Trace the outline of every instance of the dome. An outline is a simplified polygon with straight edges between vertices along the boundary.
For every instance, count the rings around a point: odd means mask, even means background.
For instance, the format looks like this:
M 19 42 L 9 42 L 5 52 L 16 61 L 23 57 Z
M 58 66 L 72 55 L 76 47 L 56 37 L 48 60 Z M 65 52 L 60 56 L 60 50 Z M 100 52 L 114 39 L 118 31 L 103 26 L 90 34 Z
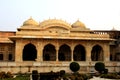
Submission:
M 24 26 L 30 25 L 35 26 L 39 25 L 36 21 L 31 18 L 27 20 L 23 23 L 23 27 Z
M 111 31 L 117 31 L 115 27 L 113 27 Z
M 72 24 L 72 27 L 75 28 L 85 28 L 87 27 L 83 24 L 85 23 L 83 23 L 78 20 L 76 22 Z
M 59 26 L 63 27 L 67 29 L 70 29 L 71 27 L 71 25 L 66 22 L 62 20 L 54 19 L 48 19 L 50 20 L 46 20 L 40 23 L 40 25 L 42 28 L 46 28 L 54 26 Z

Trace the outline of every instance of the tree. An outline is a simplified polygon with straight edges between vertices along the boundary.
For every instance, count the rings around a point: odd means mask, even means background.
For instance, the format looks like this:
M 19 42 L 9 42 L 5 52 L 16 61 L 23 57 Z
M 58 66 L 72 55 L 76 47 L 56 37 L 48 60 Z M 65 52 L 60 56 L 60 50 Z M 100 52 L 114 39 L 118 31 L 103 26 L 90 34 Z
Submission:
M 74 72 L 76 72 L 80 69 L 80 65 L 76 62 L 71 62 L 70 65 L 70 70 Z
M 101 62 L 97 62 L 94 67 L 96 68 L 94 69 L 100 73 L 102 73 L 105 69 L 105 64 Z

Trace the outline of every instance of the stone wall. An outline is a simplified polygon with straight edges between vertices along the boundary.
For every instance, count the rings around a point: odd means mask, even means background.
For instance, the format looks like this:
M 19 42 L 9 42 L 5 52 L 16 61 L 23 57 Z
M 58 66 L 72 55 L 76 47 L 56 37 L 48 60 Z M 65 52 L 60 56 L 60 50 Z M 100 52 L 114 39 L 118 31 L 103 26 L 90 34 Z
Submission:
M 5 72 L 9 71 L 13 73 L 23 72 L 22 73 L 32 72 L 32 70 L 38 70 L 38 72 L 48 72 L 52 71 L 56 72 L 61 70 L 65 70 L 67 72 L 71 72 L 70 68 L 69 70 L 69 64 L 72 62 L 55 62 L 49 61 L 51 62 L 47 61 L 49 62 L 17 62 L 19 63 L 13 62 L 0 62 L 1 66 L 0 64 L 0 71 L 7 71 Z M 79 72 L 81 73 L 85 73 L 96 72 L 94 68 L 94 66 L 96 62 L 77 62 L 80 64 L 80 68 Z M 119 72 L 120 70 L 120 63 L 118 62 L 105 62 L 106 67 L 109 71 L 110 72 Z

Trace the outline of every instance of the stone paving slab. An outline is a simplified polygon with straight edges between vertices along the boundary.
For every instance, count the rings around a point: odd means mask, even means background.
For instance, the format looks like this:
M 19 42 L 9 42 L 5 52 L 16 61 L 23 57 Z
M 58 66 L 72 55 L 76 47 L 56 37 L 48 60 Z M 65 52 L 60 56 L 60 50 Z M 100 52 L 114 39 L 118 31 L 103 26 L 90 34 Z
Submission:
M 120 80 L 120 79 L 107 79 L 98 77 L 94 77 L 89 80 Z

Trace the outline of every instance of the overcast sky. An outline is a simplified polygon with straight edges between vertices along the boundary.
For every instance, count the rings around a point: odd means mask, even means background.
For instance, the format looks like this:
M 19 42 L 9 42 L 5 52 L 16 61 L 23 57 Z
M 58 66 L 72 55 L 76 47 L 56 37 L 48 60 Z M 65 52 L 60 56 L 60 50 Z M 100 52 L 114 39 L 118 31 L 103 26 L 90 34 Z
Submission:
M 20 27 L 23 23 L 23 22 L 31 17 L 38 22 L 49 19 L 49 18 L 54 19 L 54 18 L 59 19 L 66 21 L 71 24 L 78 20 L 78 19 L 86 25 L 86 27 L 91 29 L 92 30 L 110 30 L 114 27 L 115 29 L 120 30 L 120 0 L 0 0 L 0 31 L 16 31 L 18 27 Z

